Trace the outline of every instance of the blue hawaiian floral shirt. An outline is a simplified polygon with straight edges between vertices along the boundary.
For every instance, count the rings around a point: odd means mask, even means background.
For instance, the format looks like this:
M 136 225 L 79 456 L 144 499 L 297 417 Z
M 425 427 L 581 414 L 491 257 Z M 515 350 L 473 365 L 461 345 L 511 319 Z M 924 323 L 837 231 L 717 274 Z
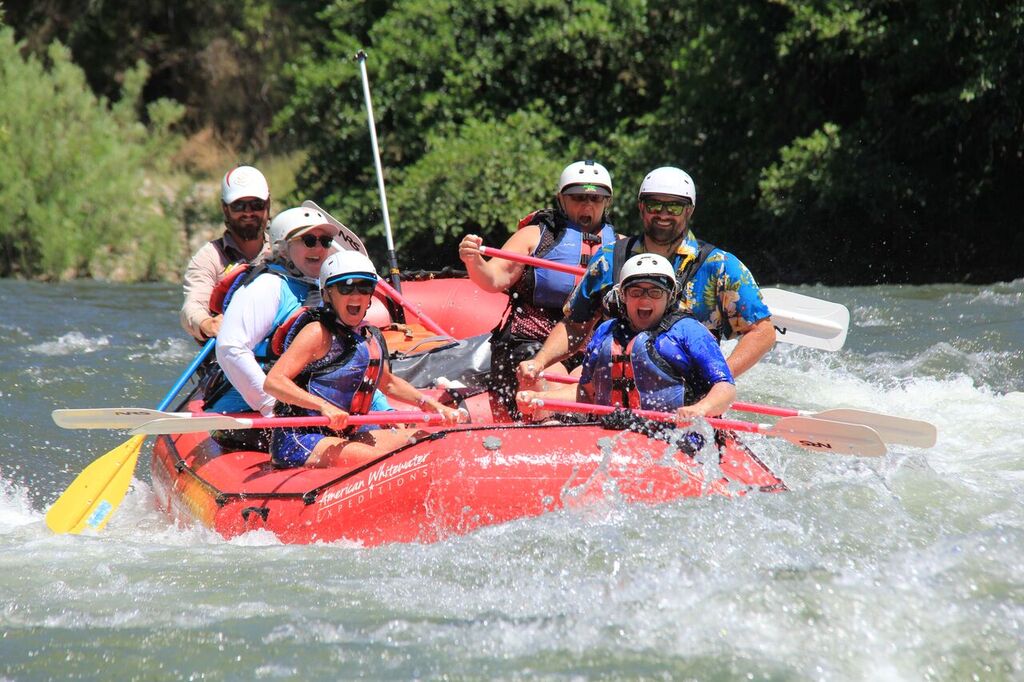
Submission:
M 764 302 L 754 276 L 734 254 L 715 248 L 697 272 L 686 285 L 680 298 L 680 308 L 691 313 L 711 331 L 721 330 L 725 339 L 744 333 L 754 324 L 769 317 L 771 313 Z M 613 244 L 604 246 L 590 261 L 585 274 L 566 302 L 564 312 L 567 320 L 579 323 L 591 320 L 601 308 L 603 299 L 613 286 L 612 264 L 614 249 Z M 684 268 L 698 254 L 699 244 L 691 230 L 677 249 L 673 263 L 677 270 Z M 632 254 L 644 253 L 643 240 L 637 240 Z

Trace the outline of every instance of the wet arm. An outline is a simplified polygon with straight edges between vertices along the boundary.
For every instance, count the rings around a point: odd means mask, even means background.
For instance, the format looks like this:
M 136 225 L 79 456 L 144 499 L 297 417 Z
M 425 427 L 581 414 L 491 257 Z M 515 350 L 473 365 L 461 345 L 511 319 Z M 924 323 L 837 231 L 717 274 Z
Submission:
M 766 318 L 755 323 L 742 332 L 738 342 L 727 360 L 730 369 L 734 377 L 742 374 L 753 366 L 773 347 L 776 340 L 776 333 L 771 318 Z
M 521 278 L 525 267 L 523 264 L 500 258 L 484 259 L 479 252 L 479 247 L 482 243 L 482 239 L 475 235 L 467 235 L 460 244 L 459 249 L 460 258 L 465 265 L 470 279 L 487 292 L 505 292 Z M 533 226 L 520 229 L 502 246 L 502 250 L 529 256 L 536 247 L 539 239 L 539 229 Z

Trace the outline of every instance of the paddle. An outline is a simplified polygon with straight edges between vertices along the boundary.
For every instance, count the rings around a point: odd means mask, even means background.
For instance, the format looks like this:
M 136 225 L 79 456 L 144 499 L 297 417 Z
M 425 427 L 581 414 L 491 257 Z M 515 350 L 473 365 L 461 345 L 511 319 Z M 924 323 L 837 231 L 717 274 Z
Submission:
M 887 449 L 876 431 L 866 426 L 836 422 L 809 417 L 796 416 L 783 418 L 773 425 L 761 424 L 718 418 L 705 418 L 713 428 L 753 433 L 782 438 L 794 444 L 809 450 L 864 456 L 883 456 Z M 539 399 L 534 402 L 538 407 L 573 412 L 597 414 L 609 414 L 620 408 L 553 399 Z M 677 419 L 674 413 L 637 409 L 629 412 L 643 418 L 675 423 Z
M 213 413 L 197 413 L 187 418 L 169 417 L 152 420 L 136 427 L 132 430 L 133 434 L 149 435 L 193 433 L 218 430 L 300 427 L 329 427 L 330 419 L 324 416 L 254 418 L 236 417 Z M 429 424 L 444 423 L 444 418 L 441 414 L 413 411 L 390 411 L 386 412 L 373 412 L 363 415 L 351 415 L 348 420 L 348 425 L 383 424 L 401 424 L 410 423 Z
M 354 55 L 359 65 L 364 96 L 373 157 L 381 203 L 382 216 L 385 234 L 391 282 L 394 289 L 400 291 L 401 285 L 393 238 L 385 189 L 382 166 L 376 129 L 366 64 L 367 56 L 364 50 L 360 50 Z M 404 323 L 405 319 L 397 319 L 399 323 Z
M 907 445 L 916 447 L 927 448 L 934 446 L 937 440 L 937 430 L 935 426 L 925 421 L 906 418 L 853 408 L 833 408 L 817 412 L 813 412 L 738 401 L 732 404 L 730 409 L 781 417 L 809 417 L 837 422 L 863 425 L 874 429 L 885 443 Z
M 319 211 L 324 214 L 330 224 L 339 229 L 339 234 L 336 240 L 339 239 L 346 245 L 347 250 L 356 251 L 364 255 L 368 255 L 366 248 L 359 238 L 346 226 L 336 219 L 329 213 L 314 202 L 310 200 L 306 200 L 300 205 Z
M 925 448 L 934 446 L 937 439 L 937 428 L 928 422 L 852 408 L 834 408 L 818 412 L 804 411 L 788 408 L 736 401 L 729 409 L 782 417 L 801 416 L 866 426 L 875 430 L 884 443 L 901 444 Z M 550 372 L 542 372 L 540 377 L 554 383 L 571 384 L 579 382 L 576 377 Z
M 181 412 L 168 412 L 154 409 L 127 407 L 119 408 L 99 408 L 57 409 L 52 411 L 52 418 L 57 425 L 66 429 L 131 429 L 158 418 L 191 418 L 193 413 Z
M 80 473 L 49 509 L 45 517 L 46 525 L 55 533 L 80 533 L 87 528 L 98 531 L 104 527 L 127 493 L 145 435 L 133 437 L 94 461 Z M 157 407 L 160 412 L 167 407 L 215 347 L 215 339 L 209 339 L 204 346 Z
M 844 345 L 849 325 L 849 311 L 845 306 L 804 295 L 773 288 L 762 288 L 761 293 L 764 301 L 771 311 L 773 323 L 778 334 L 777 339 L 785 343 L 836 352 Z M 585 268 L 560 263 L 490 247 L 480 246 L 480 254 L 581 276 L 585 272 Z

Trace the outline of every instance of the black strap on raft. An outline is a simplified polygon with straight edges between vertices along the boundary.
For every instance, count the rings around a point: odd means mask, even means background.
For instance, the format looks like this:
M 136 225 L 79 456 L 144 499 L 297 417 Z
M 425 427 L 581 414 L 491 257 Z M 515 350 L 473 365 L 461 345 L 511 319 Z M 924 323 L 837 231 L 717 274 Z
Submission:
M 647 419 L 639 416 L 627 409 L 618 409 L 600 418 L 602 427 L 611 430 L 626 430 L 640 434 L 650 438 L 668 443 L 688 456 L 693 457 L 705 444 L 705 440 L 702 435 L 694 431 L 684 430 L 671 423 Z

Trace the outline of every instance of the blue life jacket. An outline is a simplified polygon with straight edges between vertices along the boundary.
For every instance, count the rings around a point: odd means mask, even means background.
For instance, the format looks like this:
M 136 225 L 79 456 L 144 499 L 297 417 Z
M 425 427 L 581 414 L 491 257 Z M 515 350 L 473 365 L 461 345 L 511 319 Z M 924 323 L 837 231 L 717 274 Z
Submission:
M 316 308 L 305 311 L 292 325 L 284 344 L 285 351 L 305 325 L 315 321 L 321 322 L 331 334 L 331 346 L 324 357 L 306 366 L 295 379 L 295 383 L 303 387 L 309 392 L 352 414 L 364 414 L 370 411 L 373 396 L 380 382 L 385 351 L 385 342 L 377 327 L 365 326 L 360 334 L 337 321 L 334 311 L 326 308 Z M 279 402 L 275 413 L 294 415 L 318 415 L 319 411 L 286 405 Z
M 536 252 L 531 255 L 563 264 L 586 267 L 593 255 L 604 245 L 613 243 L 616 238 L 613 226 L 605 222 L 598 234 L 584 233 L 576 224 L 567 222 L 560 234 L 555 233 L 555 240 L 551 248 L 542 253 Z M 533 303 L 536 307 L 561 309 L 569 295 L 581 277 L 547 268 L 534 267 L 533 272 Z M 540 238 L 538 245 L 543 243 L 544 232 L 550 230 L 548 226 L 542 225 Z
M 628 328 L 624 322 L 614 319 L 602 323 L 594 332 L 594 343 L 600 344 L 592 376 L 596 404 L 620 406 L 633 409 L 637 408 L 671 412 L 689 402 L 690 394 L 684 377 L 680 376 L 661 356 L 655 348 L 654 342 L 660 330 L 670 328 L 671 324 L 648 331 L 639 332 L 623 347 L 617 337 L 626 335 Z M 673 315 L 669 322 L 673 323 L 682 317 Z

